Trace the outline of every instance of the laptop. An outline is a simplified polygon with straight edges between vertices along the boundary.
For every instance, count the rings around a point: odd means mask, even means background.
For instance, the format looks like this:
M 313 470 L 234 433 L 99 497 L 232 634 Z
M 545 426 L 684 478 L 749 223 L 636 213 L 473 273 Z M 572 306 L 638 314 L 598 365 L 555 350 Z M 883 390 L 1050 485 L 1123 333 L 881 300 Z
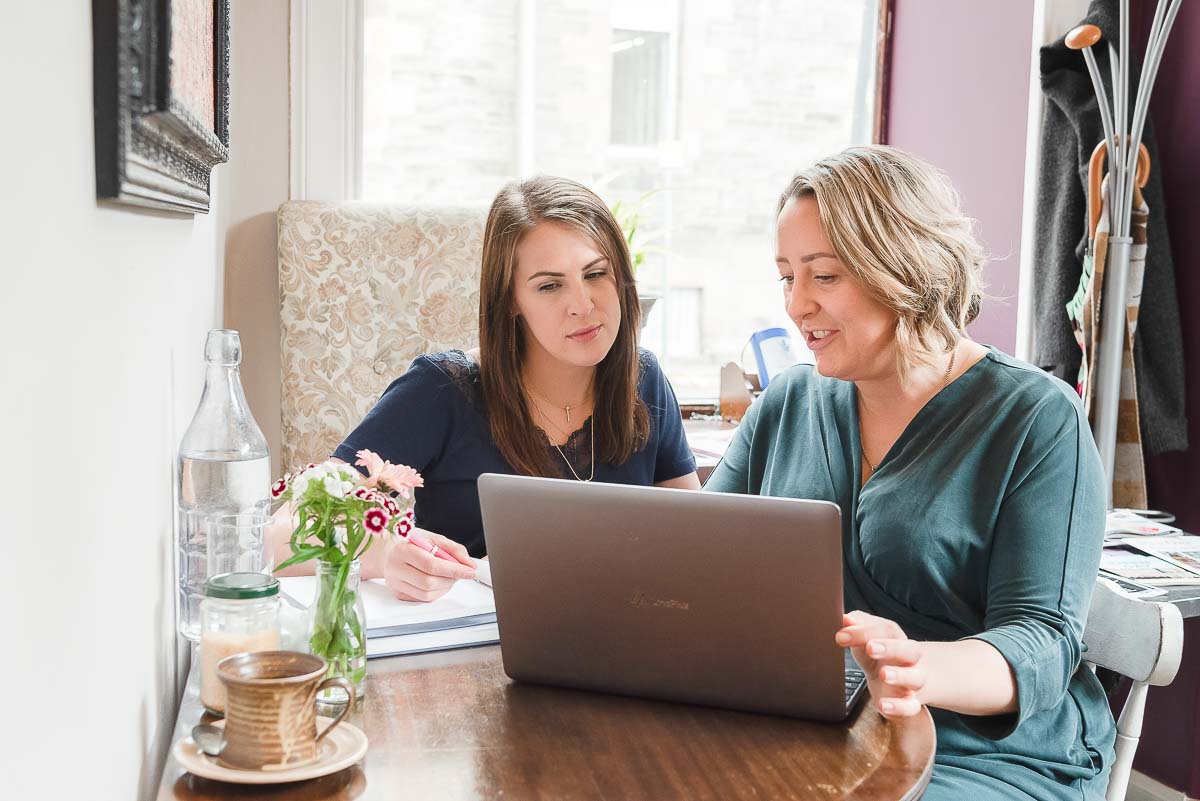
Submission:
M 839 721 L 846 718 L 865 686 L 865 677 L 834 639 L 843 615 L 840 511 L 835 503 L 491 474 L 483 474 L 478 483 L 505 673 L 514 680 L 808 719 Z

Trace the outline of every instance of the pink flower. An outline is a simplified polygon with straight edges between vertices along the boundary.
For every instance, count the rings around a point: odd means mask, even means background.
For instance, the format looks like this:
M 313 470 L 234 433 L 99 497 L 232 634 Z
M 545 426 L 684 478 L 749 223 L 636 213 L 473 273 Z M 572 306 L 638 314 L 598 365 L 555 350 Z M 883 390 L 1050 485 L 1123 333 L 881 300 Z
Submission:
M 388 463 L 372 451 L 363 449 L 356 453 L 358 458 L 354 464 L 366 468 L 368 476 L 363 482 L 363 486 L 370 487 L 376 487 Z
M 423 486 L 423 479 L 417 470 L 406 465 L 394 465 L 383 459 L 373 452 L 365 449 L 357 452 L 358 458 L 354 464 L 364 467 L 368 474 L 362 485 L 371 488 L 386 486 L 394 490 L 406 498 L 410 497 L 413 489 Z
M 405 498 L 411 497 L 412 490 L 423 486 L 423 479 L 419 472 L 413 468 L 406 465 L 393 465 L 385 462 L 385 467 L 379 478 L 380 482 L 390 487 Z
M 379 535 L 384 531 L 389 521 L 389 517 L 385 510 L 377 507 L 373 507 L 366 512 L 364 516 L 364 527 L 373 535 Z
M 279 498 L 287 489 L 287 479 L 286 476 L 279 479 L 271 486 L 271 494 L 273 498 Z

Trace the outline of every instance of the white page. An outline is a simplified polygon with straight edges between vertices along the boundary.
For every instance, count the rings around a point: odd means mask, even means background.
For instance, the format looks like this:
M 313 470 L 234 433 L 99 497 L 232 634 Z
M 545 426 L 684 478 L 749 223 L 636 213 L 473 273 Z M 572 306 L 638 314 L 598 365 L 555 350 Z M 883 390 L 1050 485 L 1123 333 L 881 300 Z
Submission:
M 479 615 L 495 614 L 495 604 L 492 590 L 476 581 L 458 580 L 446 595 L 431 603 L 398 600 L 381 578 L 361 581 L 360 592 L 364 606 L 368 631 L 400 625 L 436 623 Z M 281 590 L 306 607 L 311 604 L 316 592 L 316 576 L 280 577 Z
M 489 588 L 493 586 L 490 567 L 490 562 L 486 560 L 474 559 L 476 570 L 476 581 L 484 585 Z

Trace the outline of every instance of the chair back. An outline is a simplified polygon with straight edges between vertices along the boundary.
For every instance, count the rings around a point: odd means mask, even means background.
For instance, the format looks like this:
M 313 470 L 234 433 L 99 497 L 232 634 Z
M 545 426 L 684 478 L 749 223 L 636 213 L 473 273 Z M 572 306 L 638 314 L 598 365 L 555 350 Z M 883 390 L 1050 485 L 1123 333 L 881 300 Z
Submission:
M 278 210 L 278 271 L 281 309 L 282 415 L 282 468 L 323 461 L 373 406 L 385 388 L 421 353 L 454 348 L 469 349 L 478 345 L 479 280 L 485 210 L 469 208 L 421 208 L 370 204 L 299 201 L 284 203 Z
M 1133 685 L 1118 720 L 1114 762 L 1106 794 L 1106 801 L 1124 801 L 1142 726 L 1148 685 L 1166 686 L 1174 680 L 1181 662 L 1183 638 L 1183 625 L 1181 611 L 1172 604 L 1132 598 L 1119 591 L 1106 579 L 1097 579 L 1083 635 L 1085 647 L 1084 661 L 1090 665 L 1107 668 L 1132 679 Z

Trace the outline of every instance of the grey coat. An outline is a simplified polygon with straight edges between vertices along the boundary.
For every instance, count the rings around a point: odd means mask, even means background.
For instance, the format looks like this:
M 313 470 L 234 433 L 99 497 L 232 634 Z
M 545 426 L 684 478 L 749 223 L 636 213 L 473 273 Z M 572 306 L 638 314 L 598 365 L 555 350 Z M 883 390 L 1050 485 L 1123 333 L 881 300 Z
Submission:
M 1071 384 L 1075 384 L 1082 355 L 1064 308 L 1078 287 L 1087 237 L 1086 194 L 1088 163 L 1093 148 L 1104 138 L 1097 102 L 1082 54 L 1069 50 L 1061 38 L 1040 50 L 1041 84 L 1046 99 L 1041 138 L 1042 163 L 1038 189 L 1038 227 L 1035 254 L 1035 363 Z M 1143 139 L 1150 153 L 1152 169 L 1143 193 L 1150 210 L 1147 257 L 1141 308 L 1134 350 L 1143 441 L 1147 454 L 1187 450 L 1187 429 L 1180 320 L 1174 269 L 1166 223 L 1160 165 L 1151 122 L 1147 119 Z M 1118 31 L 1115 0 L 1092 0 L 1085 22 L 1096 24 L 1106 33 Z M 1103 80 L 1109 81 L 1107 45 L 1103 42 L 1093 48 Z M 1130 66 L 1130 93 L 1134 94 L 1138 75 L 1136 63 Z

